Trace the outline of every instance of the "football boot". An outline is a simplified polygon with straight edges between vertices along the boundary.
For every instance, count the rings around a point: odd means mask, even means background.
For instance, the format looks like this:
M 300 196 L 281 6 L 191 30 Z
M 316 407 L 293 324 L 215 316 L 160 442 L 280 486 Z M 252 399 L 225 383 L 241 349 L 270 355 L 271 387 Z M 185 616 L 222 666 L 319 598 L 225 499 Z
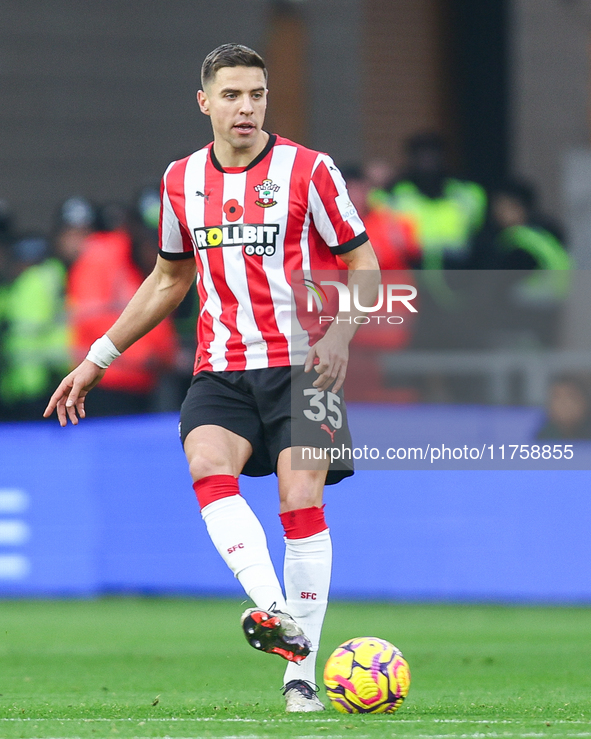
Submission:
M 241 623 L 247 641 L 254 648 L 268 653 L 277 654 L 289 661 L 299 663 L 309 654 L 312 645 L 296 622 L 289 614 L 276 610 L 272 607 L 268 610 L 257 608 L 249 608 L 242 614 Z
M 318 689 L 311 686 L 308 682 L 301 680 L 291 680 L 284 686 L 283 691 L 286 702 L 286 712 L 316 712 L 325 710 L 325 707 L 319 699 L 317 695 Z

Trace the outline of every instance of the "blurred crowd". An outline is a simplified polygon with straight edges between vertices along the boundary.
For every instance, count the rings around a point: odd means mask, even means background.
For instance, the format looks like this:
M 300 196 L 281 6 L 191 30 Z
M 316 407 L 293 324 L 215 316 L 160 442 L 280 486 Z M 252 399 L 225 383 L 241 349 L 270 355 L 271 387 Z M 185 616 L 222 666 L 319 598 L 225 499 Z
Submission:
M 433 402 L 487 402 L 484 377 L 468 377 L 462 373 L 443 375 L 424 366 L 419 377 L 387 376 L 382 359 L 385 352 L 406 349 L 421 351 L 461 350 L 520 352 L 560 347 L 562 309 L 570 287 L 570 272 L 574 267 L 561 226 L 540 211 L 535 189 L 529 182 L 512 179 L 487 188 L 452 171 L 443 138 L 435 133 L 413 135 L 406 143 L 404 165 L 397 173 L 384 161 L 372 161 L 361 167 L 343 167 L 351 199 L 364 218 L 370 238 L 383 270 L 407 270 L 399 279 L 386 281 L 417 285 L 419 314 L 405 317 L 403 325 L 395 326 L 369 324 L 356 334 L 351 347 L 352 360 L 348 378 L 348 397 L 364 401 Z
M 38 420 L 55 386 L 86 354 L 91 343 L 111 326 L 155 264 L 158 248 L 159 191 L 157 186 L 147 186 L 139 192 L 132 205 L 113 202 L 98 206 L 82 196 L 70 197 L 58 206 L 50 234 L 19 233 L 6 203 L 1 204 L 0 229 L 0 420 Z M 191 375 L 195 345 L 196 300 L 191 292 L 175 313 L 127 351 L 113 366 L 87 400 L 87 412 L 93 416 L 130 414 L 178 409 Z
M 449 168 L 445 141 L 436 133 L 422 133 L 406 141 L 404 166 L 397 173 L 387 161 L 376 160 L 361 164 L 342 164 L 351 200 L 363 218 L 382 270 L 406 271 L 399 283 L 421 284 L 419 314 L 402 325 L 383 328 L 367 326 L 355 336 L 348 382 L 350 398 L 369 400 L 420 400 L 415 390 L 389 388 L 379 363 L 382 353 L 407 348 L 445 348 L 554 347 L 560 304 L 568 290 L 571 261 L 560 226 L 538 211 L 535 189 L 528 182 L 508 181 L 491 190 L 458 175 Z M 38 419 L 57 381 L 86 355 L 89 345 L 107 330 L 156 262 L 159 195 L 157 186 L 147 186 L 138 193 L 131 204 L 109 203 L 98 205 L 81 196 L 70 197 L 58 206 L 50 234 L 19 232 L 9 206 L 0 200 L 0 420 Z M 195 343 L 196 296 L 193 290 L 176 312 L 116 361 L 87 401 L 89 415 L 108 415 L 170 410 L 178 408 L 191 375 Z M 500 289 L 510 305 L 503 320 L 491 318 L 490 301 L 498 301 Z M 475 276 L 494 273 L 506 275 L 500 283 Z M 469 327 L 459 314 L 473 317 Z M 455 313 L 455 321 L 440 320 Z M 457 274 L 471 276 L 458 282 Z

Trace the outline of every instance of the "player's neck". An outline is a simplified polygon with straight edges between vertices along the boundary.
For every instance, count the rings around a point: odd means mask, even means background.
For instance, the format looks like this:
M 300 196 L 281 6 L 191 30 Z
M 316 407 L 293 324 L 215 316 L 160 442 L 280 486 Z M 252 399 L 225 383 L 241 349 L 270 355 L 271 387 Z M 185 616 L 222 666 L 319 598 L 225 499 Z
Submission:
M 216 157 L 219 163 L 223 168 L 240 167 L 247 167 L 264 149 L 269 139 L 269 134 L 264 131 L 260 131 L 260 134 L 255 143 L 250 147 L 237 149 L 228 142 L 221 138 L 214 135 L 214 142 L 213 146 Z

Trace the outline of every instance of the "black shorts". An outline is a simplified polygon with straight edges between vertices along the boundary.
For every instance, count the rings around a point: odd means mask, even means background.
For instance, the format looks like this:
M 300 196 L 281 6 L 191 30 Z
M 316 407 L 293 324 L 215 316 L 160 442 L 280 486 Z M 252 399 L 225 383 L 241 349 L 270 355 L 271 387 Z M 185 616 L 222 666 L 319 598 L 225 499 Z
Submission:
M 320 448 L 331 459 L 330 449 L 336 445 L 351 448 L 351 442 L 342 390 L 337 393 L 321 393 L 311 387 L 317 376 L 315 372 L 303 373 L 303 367 L 274 367 L 253 370 L 212 372 L 202 371 L 195 375 L 181 408 L 180 433 L 182 443 L 193 429 L 203 425 L 214 425 L 222 427 L 248 440 L 254 451 L 241 472 L 249 476 L 264 476 L 276 471 L 279 454 L 284 449 L 296 446 Z M 334 484 L 353 474 L 353 462 L 348 459 L 331 461 L 325 484 Z

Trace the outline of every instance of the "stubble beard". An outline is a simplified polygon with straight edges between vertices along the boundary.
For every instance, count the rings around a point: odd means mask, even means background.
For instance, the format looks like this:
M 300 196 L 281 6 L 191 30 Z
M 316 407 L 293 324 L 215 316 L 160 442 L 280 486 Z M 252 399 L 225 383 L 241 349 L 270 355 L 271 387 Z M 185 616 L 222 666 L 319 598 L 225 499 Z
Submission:
M 256 133 L 253 134 L 252 139 L 250 136 L 246 139 L 242 138 L 239 134 L 235 135 L 231 135 L 228 139 L 228 143 L 230 143 L 234 149 L 242 151 L 255 147 L 259 139 L 261 134 L 260 130 L 256 130 Z

